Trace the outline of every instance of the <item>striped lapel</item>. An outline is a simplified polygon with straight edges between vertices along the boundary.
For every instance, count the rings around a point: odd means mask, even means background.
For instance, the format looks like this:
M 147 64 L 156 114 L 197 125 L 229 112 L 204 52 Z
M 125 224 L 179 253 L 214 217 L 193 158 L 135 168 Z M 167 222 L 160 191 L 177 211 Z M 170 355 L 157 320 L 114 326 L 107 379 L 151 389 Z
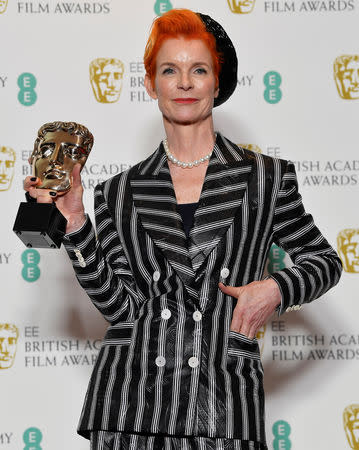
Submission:
M 232 222 L 242 203 L 244 193 L 247 189 L 248 179 L 252 169 L 252 161 L 246 157 L 243 151 L 218 133 L 214 149 L 209 163 L 202 190 L 198 207 L 195 214 L 194 225 L 190 233 L 189 251 L 193 269 L 196 273 L 206 258 L 219 242 Z
M 169 262 L 178 274 L 187 287 L 191 286 L 194 280 L 194 274 L 188 249 L 186 236 L 183 227 L 182 219 L 176 208 L 176 198 L 166 156 L 163 147 L 162 142 L 155 153 L 141 165 L 138 172 L 131 181 L 133 200 L 142 224 L 146 231 L 151 237 L 158 248 L 162 251 Z

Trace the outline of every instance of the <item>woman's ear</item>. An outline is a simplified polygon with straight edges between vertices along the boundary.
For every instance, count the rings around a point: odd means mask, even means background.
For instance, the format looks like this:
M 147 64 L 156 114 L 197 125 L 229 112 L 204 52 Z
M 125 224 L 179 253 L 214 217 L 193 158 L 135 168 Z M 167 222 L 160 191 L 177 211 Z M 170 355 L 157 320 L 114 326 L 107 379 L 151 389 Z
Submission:
M 144 84 L 147 92 L 150 97 L 155 100 L 157 99 L 157 95 L 155 89 L 152 85 L 152 81 L 147 73 L 146 73 L 144 81 Z

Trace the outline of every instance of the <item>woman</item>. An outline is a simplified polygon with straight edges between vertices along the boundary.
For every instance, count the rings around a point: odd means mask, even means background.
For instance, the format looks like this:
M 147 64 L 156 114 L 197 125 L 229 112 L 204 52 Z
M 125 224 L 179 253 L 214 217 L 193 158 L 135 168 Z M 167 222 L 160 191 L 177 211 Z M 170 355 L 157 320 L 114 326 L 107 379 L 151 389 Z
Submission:
M 149 158 L 95 188 L 95 210 L 98 238 L 83 208 L 79 166 L 73 172 L 73 189 L 55 201 L 68 220 L 65 244 L 80 283 L 110 324 L 91 378 L 79 426 L 79 433 L 91 439 L 92 449 L 265 449 L 263 373 L 255 334 L 277 308 L 280 314 L 314 300 L 338 281 L 341 269 L 340 261 L 302 206 L 293 165 L 289 162 L 260 155 L 238 147 L 219 134 L 213 133 L 212 108 L 228 99 L 235 87 L 237 62 L 232 44 L 222 27 L 210 17 L 196 14 L 188 10 L 173 10 L 155 20 L 145 52 L 146 88 L 152 98 L 158 100 L 167 138 Z M 273 241 L 285 249 L 293 260 L 295 266 L 280 271 L 261 281 L 268 251 Z M 26 190 L 40 201 L 48 201 L 49 195 L 35 188 L 37 181 L 26 180 Z

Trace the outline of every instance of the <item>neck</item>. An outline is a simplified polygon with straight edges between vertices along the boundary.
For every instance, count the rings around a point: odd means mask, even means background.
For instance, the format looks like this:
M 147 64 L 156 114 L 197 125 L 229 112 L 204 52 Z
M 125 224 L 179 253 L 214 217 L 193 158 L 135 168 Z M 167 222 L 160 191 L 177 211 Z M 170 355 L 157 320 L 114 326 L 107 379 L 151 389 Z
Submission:
M 193 161 L 202 157 L 210 153 L 213 148 L 215 140 L 214 129 L 211 115 L 209 119 L 198 124 L 192 124 L 188 125 L 176 124 L 169 122 L 164 118 L 164 125 L 169 148 L 172 154 L 178 159 L 182 161 Z

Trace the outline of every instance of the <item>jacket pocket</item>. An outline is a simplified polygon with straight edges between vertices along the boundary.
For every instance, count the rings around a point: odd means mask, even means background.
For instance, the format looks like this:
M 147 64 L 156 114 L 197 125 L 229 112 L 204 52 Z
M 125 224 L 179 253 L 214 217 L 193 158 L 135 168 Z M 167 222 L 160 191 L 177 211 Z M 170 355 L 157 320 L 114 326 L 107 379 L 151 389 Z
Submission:
M 250 339 L 244 335 L 240 333 L 233 331 L 229 331 L 228 348 L 228 356 L 235 357 L 240 358 L 238 357 L 250 359 L 260 360 L 260 352 L 258 342 L 256 338 Z
M 120 322 L 114 325 L 108 327 L 102 344 L 103 346 L 108 345 L 129 345 L 131 342 L 132 333 L 134 325 L 134 321 L 130 322 Z

